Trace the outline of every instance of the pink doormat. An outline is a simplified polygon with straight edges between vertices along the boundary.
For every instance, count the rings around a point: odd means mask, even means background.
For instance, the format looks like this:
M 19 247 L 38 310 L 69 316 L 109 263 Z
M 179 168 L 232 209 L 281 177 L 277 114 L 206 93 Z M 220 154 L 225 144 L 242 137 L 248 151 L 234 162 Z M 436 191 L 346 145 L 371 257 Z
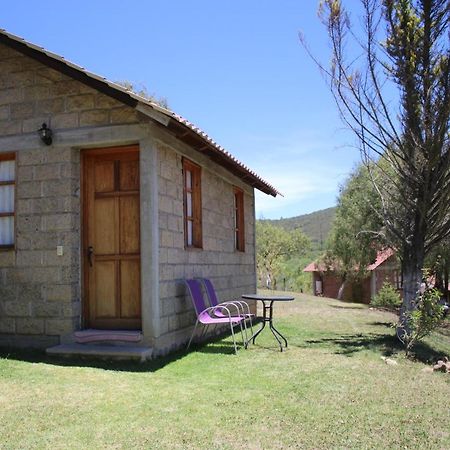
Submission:
M 75 342 L 80 343 L 108 342 L 116 341 L 123 342 L 127 342 L 136 343 L 142 340 L 142 331 L 122 330 L 108 330 L 86 329 L 87 330 L 76 331 L 74 334 Z

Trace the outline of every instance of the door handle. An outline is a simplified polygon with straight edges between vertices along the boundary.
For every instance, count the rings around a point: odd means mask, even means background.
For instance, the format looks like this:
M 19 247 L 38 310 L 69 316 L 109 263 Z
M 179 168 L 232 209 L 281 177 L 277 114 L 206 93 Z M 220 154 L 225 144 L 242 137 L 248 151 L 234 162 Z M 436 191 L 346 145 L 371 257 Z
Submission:
M 87 255 L 90 268 L 91 267 L 93 266 L 93 259 L 92 259 L 94 252 L 94 248 L 91 246 L 89 246 L 87 250 Z

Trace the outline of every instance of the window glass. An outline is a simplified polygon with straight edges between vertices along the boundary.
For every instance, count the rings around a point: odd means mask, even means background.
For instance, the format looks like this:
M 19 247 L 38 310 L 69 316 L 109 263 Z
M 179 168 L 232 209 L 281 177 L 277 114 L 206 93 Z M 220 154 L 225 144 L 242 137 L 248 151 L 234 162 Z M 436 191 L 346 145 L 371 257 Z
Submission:
M 192 189 L 192 174 L 190 170 L 186 170 L 186 188 L 190 189 L 191 187 Z
M 193 244 L 193 222 L 190 220 L 188 220 L 187 223 L 187 244 L 188 246 L 192 246 Z
M 245 246 L 244 223 L 244 201 L 243 192 L 240 188 L 235 188 L 234 191 L 234 232 L 234 239 L 235 249 L 239 251 L 245 251 Z
M 0 184 L 0 213 L 13 213 L 14 211 L 14 185 L 7 185 L 1 186 Z
M 7 154 L 0 153 L 0 247 L 10 247 L 14 245 L 14 222 L 15 190 L 15 177 L 16 173 L 15 164 L 15 154 L 11 153 Z
M 187 192 L 186 195 L 186 213 L 188 217 L 192 217 L 192 194 L 191 192 Z
M 1 161 L 0 159 L 0 182 L 13 181 L 14 181 L 15 177 L 15 161 L 13 160 Z
M 186 159 L 183 159 L 184 189 L 183 197 L 184 209 L 184 220 L 185 242 L 186 247 L 202 248 L 202 216 L 201 193 L 201 168 L 196 164 Z
M 0 246 L 9 246 L 14 244 L 14 216 L 8 216 L 6 217 L 0 217 Z

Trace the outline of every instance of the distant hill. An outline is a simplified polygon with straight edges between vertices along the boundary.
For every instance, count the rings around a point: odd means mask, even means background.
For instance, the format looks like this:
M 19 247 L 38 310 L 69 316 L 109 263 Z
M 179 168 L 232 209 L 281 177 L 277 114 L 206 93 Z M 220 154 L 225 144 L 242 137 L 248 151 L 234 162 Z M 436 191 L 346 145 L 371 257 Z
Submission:
M 314 248 L 318 249 L 322 249 L 329 234 L 336 210 L 336 206 L 322 210 L 316 211 L 312 213 L 289 218 L 284 218 L 276 220 L 264 219 L 260 221 L 270 223 L 275 226 L 279 226 L 289 230 L 300 228 L 311 240 Z

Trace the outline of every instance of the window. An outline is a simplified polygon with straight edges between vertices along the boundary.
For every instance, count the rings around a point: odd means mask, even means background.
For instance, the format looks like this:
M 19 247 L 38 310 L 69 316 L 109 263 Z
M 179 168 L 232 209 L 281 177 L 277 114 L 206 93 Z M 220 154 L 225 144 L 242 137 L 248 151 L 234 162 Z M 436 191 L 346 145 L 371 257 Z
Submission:
M 0 154 L 0 248 L 10 248 L 14 246 L 14 226 L 15 183 L 15 174 L 16 170 L 15 159 L 15 154 Z
M 235 221 L 235 249 L 244 253 L 245 249 L 245 240 L 244 217 L 244 198 L 243 191 L 238 188 L 234 188 L 234 205 L 235 215 L 234 213 Z
M 201 167 L 186 159 L 183 159 L 184 200 L 184 221 L 185 243 L 185 248 L 202 248 L 202 219 L 201 214 L 202 210 L 201 203 Z

